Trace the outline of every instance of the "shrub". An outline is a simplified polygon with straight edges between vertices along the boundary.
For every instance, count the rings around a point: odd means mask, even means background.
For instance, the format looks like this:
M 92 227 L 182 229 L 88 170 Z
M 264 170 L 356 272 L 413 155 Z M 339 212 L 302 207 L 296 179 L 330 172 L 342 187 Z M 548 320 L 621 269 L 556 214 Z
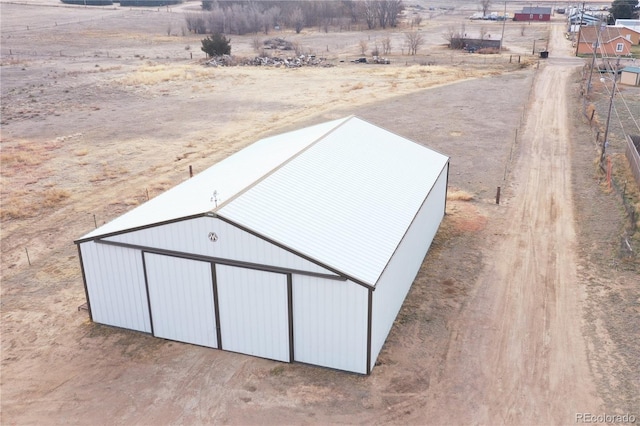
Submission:
M 230 39 L 227 39 L 224 35 L 219 33 L 216 33 L 202 40 L 202 45 L 201 50 L 206 53 L 209 57 L 218 56 L 227 54 L 230 54 L 231 50 Z

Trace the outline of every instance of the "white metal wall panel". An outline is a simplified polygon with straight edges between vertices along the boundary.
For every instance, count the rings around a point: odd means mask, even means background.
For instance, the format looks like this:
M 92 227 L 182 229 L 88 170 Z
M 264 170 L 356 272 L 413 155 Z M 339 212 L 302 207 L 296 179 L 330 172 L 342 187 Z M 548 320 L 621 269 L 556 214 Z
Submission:
M 80 246 L 87 288 L 93 321 L 104 324 L 145 332 L 151 331 L 141 252 L 137 250 L 100 244 L 93 242 L 84 242 Z
M 152 316 L 153 330 L 155 336 L 177 341 L 217 348 L 217 339 L 211 263 L 149 253 L 145 253 L 145 264 Z
M 253 235 L 217 218 L 201 217 L 167 224 L 110 237 L 107 240 L 163 249 L 240 261 L 263 264 L 320 273 L 334 274 L 318 265 Z M 213 241 L 208 237 L 211 232 L 216 234 L 217 240 Z
M 222 349 L 287 362 L 291 361 L 289 350 L 289 324 L 287 286 L 287 275 L 221 265 L 216 265 L 216 280 L 218 292 L 218 301 L 222 342 Z
M 378 355 L 390 331 L 394 321 L 411 286 L 419 270 L 444 215 L 446 195 L 447 177 L 447 165 L 440 175 L 428 197 L 383 273 L 373 293 L 373 299 L 371 363 L 370 368 L 374 366 Z
M 294 275 L 293 280 L 294 355 L 296 361 L 364 374 L 366 374 L 368 301 L 368 289 L 349 281 L 338 281 L 306 276 Z

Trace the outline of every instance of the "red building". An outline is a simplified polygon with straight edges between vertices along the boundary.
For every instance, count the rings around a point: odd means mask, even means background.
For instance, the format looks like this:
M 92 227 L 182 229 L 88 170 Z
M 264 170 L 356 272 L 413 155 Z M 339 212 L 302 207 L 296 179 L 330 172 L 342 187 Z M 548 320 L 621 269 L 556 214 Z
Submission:
M 552 8 L 548 7 L 526 7 L 521 10 L 523 11 L 515 12 L 513 19 L 515 21 L 550 21 L 551 13 Z

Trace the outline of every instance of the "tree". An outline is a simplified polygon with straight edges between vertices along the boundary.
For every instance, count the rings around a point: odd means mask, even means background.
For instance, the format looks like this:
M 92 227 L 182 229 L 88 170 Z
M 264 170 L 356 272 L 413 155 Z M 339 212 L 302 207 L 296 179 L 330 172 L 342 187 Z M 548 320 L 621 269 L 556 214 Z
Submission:
M 185 19 L 187 26 L 188 31 L 197 34 L 206 34 L 206 24 L 205 15 L 202 13 L 185 13 Z
M 387 0 L 387 14 L 388 14 L 387 18 L 389 26 L 396 28 L 397 24 L 397 20 L 404 8 L 402 0 Z
M 373 29 L 376 27 L 378 12 L 378 5 L 377 1 L 373 0 L 365 0 L 362 4 L 361 2 L 362 13 L 367 24 L 368 29 Z
M 344 12 L 350 19 L 352 23 L 356 23 L 358 20 L 358 5 L 356 1 L 352 0 L 346 0 L 342 1 L 342 3 L 343 8 Z
M 382 43 L 383 53 L 385 55 L 389 55 L 391 52 L 391 40 L 389 36 L 386 36 L 386 37 L 382 39 Z
M 202 40 L 202 45 L 201 50 L 206 53 L 208 57 L 218 56 L 226 54 L 230 54 L 231 50 L 230 39 L 227 39 L 223 34 L 219 33 L 214 33 L 214 34 Z
M 638 12 L 637 8 L 639 3 L 638 0 L 614 0 L 611 5 L 609 11 L 614 19 L 612 20 L 619 19 L 638 19 Z
M 305 24 L 305 18 L 301 8 L 299 7 L 298 7 L 292 11 L 289 17 L 290 22 L 293 27 L 294 27 L 297 34 L 299 34 L 304 26 Z
M 424 43 L 424 38 L 419 31 L 413 31 L 405 33 L 405 37 L 407 41 L 409 49 L 409 55 L 416 55 L 418 50 Z
M 359 47 L 362 55 L 365 55 L 368 47 L 368 44 L 366 40 L 361 39 L 359 42 Z
M 487 13 L 491 5 L 491 0 L 480 0 L 480 6 L 482 10 L 483 16 L 487 16 Z
M 447 30 L 442 36 L 448 41 L 450 49 L 463 49 L 465 46 L 465 40 L 464 42 L 465 34 L 465 26 L 463 23 L 458 31 L 454 26 L 449 26 Z
M 214 1 L 212 0 L 202 0 L 201 7 L 204 10 L 212 10 L 214 5 Z

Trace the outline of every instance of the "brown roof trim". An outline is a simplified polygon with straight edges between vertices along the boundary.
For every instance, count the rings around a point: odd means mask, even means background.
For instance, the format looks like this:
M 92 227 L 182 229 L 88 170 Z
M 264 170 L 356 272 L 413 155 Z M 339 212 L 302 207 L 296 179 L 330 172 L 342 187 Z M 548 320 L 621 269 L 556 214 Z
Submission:
M 293 274 L 317 277 L 322 278 L 340 281 L 347 281 L 346 277 L 289 268 L 228 259 L 171 250 L 163 249 L 140 245 L 100 239 L 95 239 L 94 243 L 134 249 L 150 253 L 171 256 L 180 258 L 196 260 L 230 266 L 242 267 L 244 268 L 284 274 Z
M 375 288 L 375 284 L 371 285 L 348 275 L 317 260 L 303 254 L 293 249 L 263 235 L 249 228 L 248 228 L 220 215 L 214 216 L 238 228 L 278 247 L 282 249 L 298 256 L 321 267 L 330 271 L 340 276 L 366 288 Z
M 97 240 L 110 237 L 124 234 L 137 231 L 170 224 L 193 219 L 203 217 L 210 216 L 210 212 L 205 212 L 197 214 L 173 219 L 155 223 L 145 225 L 126 229 L 114 232 L 103 234 L 88 238 L 74 240 L 74 244 L 79 244 L 90 241 Z

